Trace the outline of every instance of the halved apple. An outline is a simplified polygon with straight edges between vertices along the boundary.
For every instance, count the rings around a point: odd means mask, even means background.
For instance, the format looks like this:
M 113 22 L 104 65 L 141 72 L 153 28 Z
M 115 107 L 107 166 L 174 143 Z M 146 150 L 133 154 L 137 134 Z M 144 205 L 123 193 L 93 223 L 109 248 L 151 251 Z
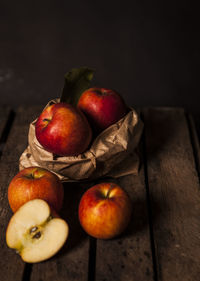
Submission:
M 8 225 L 6 233 L 6 240 L 8 247 L 15 249 L 19 253 L 21 257 L 25 262 L 32 263 L 40 262 L 49 258 L 56 254 L 61 248 L 64 244 L 67 239 L 69 231 L 68 224 L 63 219 L 52 216 L 50 208 L 46 201 L 39 199 L 34 199 L 22 205 L 12 217 Z

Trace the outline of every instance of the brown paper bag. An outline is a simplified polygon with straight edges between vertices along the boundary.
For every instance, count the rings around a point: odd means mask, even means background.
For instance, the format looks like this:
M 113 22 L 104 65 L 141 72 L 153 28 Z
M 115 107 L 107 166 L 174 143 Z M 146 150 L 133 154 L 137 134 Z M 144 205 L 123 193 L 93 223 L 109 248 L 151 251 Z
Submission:
M 135 110 L 131 108 L 127 115 L 116 123 L 105 130 L 96 137 L 86 152 L 77 156 L 64 157 L 54 155 L 43 148 L 37 140 L 35 134 L 35 127 L 36 119 L 30 124 L 28 138 L 28 146 L 22 154 L 19 160 L 19 166 L 20 170 L 27 167 L 34 166 L 39 166 L 47 169 L 57 174 L 62 181 L 69 181 L 92 180 L 106 176 L 111 177 L 118 177 L 129 174 L 137 174 L 139 167 L 139 157 L 136 151 L 143 129 L 143 124 Z M 58 102 L 60 100 L 56 99 L 47 104 L 45 108 L 50 104 Z

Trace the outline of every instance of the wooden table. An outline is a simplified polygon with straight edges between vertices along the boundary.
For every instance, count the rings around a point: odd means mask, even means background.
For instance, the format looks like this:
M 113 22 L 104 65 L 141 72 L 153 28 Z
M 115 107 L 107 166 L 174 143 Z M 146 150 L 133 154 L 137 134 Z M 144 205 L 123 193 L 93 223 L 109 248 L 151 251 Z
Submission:
M 36 264 L 25 264 L 17 254 L 6 246 L 5 239 L 6 228 L 12 213 L 9 207 L 7 197 L 7 188 L 12 178 L 18 171 L 18 163 L 19 157 L 27 145 L 28 124 L 36 118 L 42 109 L 39 105 L 38 107 L 18 108 L 15 112 L 5 107 L 0 109 L 0 224 L 1 228 L 0 237 L 1 248 L 0 255 L 0 280 L 44 281 L 73 280 L 80 281 L 84 280 L 95 281 L 112 281 L 116 280 L 131 281 L 161 280 L 166 281 L 200 280 L 200 191 L 199 187 L 200 155 L 199 144 L 192 118 L 180 108 L 146 108 L 141 110 L 141 116 L 144 121 L 145 127 L 140 149 L 142 161 L 139 176 L 128 176 L 118 179 L 118 183 L 127 190 L 133 202 L 133 214 L 131 222 L 127 230 L 121 237 L 108 241 L 97 240 L 86 235 L 79 225 L 77 214 L 77 208 L 81 195 L 91 184 L 85 184 L 70 183 L 64 184 L 65 190 L 65 203 L 61 216 L 68 221 L 70 229 L 70 235 L 65 245 L 59 253 L 48 261 Z

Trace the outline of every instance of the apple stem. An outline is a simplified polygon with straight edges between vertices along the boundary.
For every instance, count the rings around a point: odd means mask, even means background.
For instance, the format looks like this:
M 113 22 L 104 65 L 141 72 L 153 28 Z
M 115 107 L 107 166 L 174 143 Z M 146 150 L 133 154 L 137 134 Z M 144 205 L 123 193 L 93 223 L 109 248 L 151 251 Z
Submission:
M 45 118 L 43 119 L 44 123 L 45 121 L 50 122 L 51 120 L 47 118 Z
M 106 198 L 109 198 L 111 192 L 113 188 L 112 184 L 109 188 L 109 189 L 106 195 Z

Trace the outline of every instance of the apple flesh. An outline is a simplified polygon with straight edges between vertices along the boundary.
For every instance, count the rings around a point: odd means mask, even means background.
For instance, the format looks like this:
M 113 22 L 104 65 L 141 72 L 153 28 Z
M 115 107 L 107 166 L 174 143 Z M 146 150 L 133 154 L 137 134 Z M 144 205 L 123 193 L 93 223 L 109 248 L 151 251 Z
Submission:
M 9 204 L 13 212 L 15 212 L 26 202 L 36 198 L 45 200 L 57 212 L 59 212 L 61 208 L 63 203 L 63 199 L 64 195 L 63 186 L 60 180 L 56 175 L 49 171 L 43 168 L 37 167 L 29 167 L 20 171 L 11 181 L 8 188 L 8 198 Z
M 76 156 L 86 151 L 91 141 L 92 137 L 92 131 L 90 126 L 86 118 L 82 112 L 76 108 L 69 104 L 65 103 L 56 103 L 58 104 L 53 104 L 44 109 L 37 121 L 35 125 L 36 138 L 39 142 L 44 148 L 46 150 L 54 154 L 61 156 Z
M 29 263 L 35 263 L 43 261 L 50 258 L 58 252 L 67 240 L 69 230 L 68 225 L 64 220 L 60 218 L 56 218 L 52 217 L 50 208 L 48 204 L 43 200 L 39 199 L 34 199 L 24 204 L 12 217 L 9 222 L 6 232 L 6 241 L 9 248 L 15 249 L 17 253 L 21 256 L 22 260 Z
M 127 107 L 124 101 L 120 95 L 115 91 L 109 89 L 101 88 L 91 88 L 83 92 L 78 102 L 78 108 L 84 113 L 95 130 L 99 132 L 105 129 L 118 121 L 123 117 L 124 117 L 127 112 Z
M 121 234 L 125 229 L 130 221 L 132 209 L 132 204 L 130 199 L 127 193 L 120 187 L 114 183 L 101 183 L 92 187 L 85 192 L 82 197 L 79 204 L 79 220 L 81 225 L 86 232 L 91 236 L 101 239 L 110 239 L 115 237 Z

